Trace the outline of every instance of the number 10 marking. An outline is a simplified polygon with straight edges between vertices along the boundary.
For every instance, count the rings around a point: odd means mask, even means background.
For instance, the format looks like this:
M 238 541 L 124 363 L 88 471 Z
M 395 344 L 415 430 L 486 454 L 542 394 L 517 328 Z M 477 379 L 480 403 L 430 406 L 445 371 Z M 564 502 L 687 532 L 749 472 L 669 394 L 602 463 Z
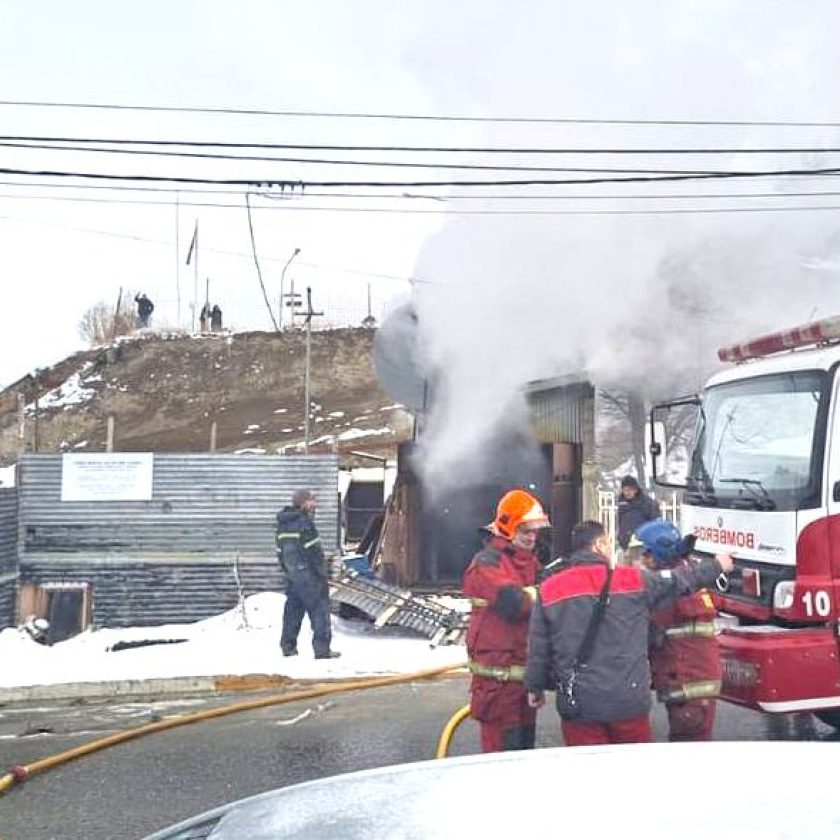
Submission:
M 828 592 L 824 590 L 817 590 L 816 592 L 806 591 L 801 596 L 805 612 L 807 616 L 812 616 L 815 614 L 821 617 L 826 617 L 830 614 L 831 606 L 831 602 Z

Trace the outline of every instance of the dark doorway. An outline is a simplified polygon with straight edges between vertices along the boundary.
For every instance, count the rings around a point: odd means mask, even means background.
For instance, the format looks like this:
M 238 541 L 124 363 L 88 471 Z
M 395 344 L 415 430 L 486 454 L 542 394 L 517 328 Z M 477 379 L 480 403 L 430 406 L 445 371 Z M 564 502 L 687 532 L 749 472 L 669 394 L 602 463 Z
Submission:
M 85 600 L 86 591 L 79 589 L 57 589 L 49 591 L 48 614 L 49 626 L 48 640 L 52 643 L 59 642 L 76 635 L 84 628 Z
M 362 537 L 373 519 L 382 514 L 384 503 L 384 485 L 382 481 L 375 482 L 351 482 L 345 498 L 346 538 L 347 542 L 358 542 Z
M 419 583 L 459 587 L 464 571 L 482 543 L 479 529 L 493 520 L 498 500 L 506 491 L 517 488 L 526 489 L 538 498 L 547 511 L 551 506 L 552 474 L 552 446 L 542 446 L 522 435 L 510 435 L 498 438 L 472 473 L 476 475 L 483 473 L 483 481 L 466 481 L 456 489 L 430 499 L 423 493 L 420 533 Z

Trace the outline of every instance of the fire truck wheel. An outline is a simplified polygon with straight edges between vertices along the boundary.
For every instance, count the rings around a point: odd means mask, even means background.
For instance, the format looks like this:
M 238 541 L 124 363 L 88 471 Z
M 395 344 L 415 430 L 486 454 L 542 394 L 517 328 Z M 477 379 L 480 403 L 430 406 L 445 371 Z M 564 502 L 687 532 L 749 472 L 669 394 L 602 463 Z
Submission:
M 814 713 L 819 720 L 828 725 L 840 730 L 840 708 L 834 708 L 815 711 Z

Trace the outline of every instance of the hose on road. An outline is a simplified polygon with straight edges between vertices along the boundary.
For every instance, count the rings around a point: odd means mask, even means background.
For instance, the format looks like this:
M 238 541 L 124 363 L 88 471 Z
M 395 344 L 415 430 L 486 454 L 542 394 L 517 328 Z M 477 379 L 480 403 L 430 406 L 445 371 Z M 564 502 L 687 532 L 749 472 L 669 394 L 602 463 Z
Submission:
M 16 784 L 20 784 L 32 776 L 89 754 L 150 734 L 239 712 L 316 698 L 338 693 L 393 685 L 437 677 L 466 667 L 466 662 L 412 673 L 360 679 L 347 679 L 316 688 L 298 690 L 284 694 L 241 701 L 223 706 L 153 722 L 98 739 L 25 765 L 16 765 L 0 778 L 0 795 Z
M 436 754 L 436 759 L 441 759 L 447 757 L 450 743 L 454 733 L 457 728 L 470 713 L 470 704 L 467 704 L 458 710 L 450 719 L 447 723 L 440 737 Z

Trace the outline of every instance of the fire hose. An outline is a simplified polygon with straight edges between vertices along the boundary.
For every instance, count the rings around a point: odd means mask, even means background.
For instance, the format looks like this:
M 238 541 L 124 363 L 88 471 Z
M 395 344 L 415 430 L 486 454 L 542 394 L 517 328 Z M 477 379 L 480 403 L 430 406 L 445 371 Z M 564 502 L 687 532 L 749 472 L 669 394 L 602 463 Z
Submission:
M 468 704 L 458 710 L 450 719 L 445 726 L 443 731 L 440 737 L 436 754 L 436 759 L 441 759 L 447 757 L 450 743 L 454 733 L 457 728 L 470 713 L 470 705 Z
M 21 784 L 32 776 L 92 753 L 150 734 L 235 713 L 321 697 L 338 693 L 393 685 L 436 677 L 465 667 L 465 663 L 453 665 L 406 674 L 359 679 L 347 679 L 316 688 L 294 691 L 281 695 L 251 699 L 146 724 L 107 736 L 33 762 L 27 765 L 15 765 L 4 775 L 0 777 L 0 795 L 16 784 Z

